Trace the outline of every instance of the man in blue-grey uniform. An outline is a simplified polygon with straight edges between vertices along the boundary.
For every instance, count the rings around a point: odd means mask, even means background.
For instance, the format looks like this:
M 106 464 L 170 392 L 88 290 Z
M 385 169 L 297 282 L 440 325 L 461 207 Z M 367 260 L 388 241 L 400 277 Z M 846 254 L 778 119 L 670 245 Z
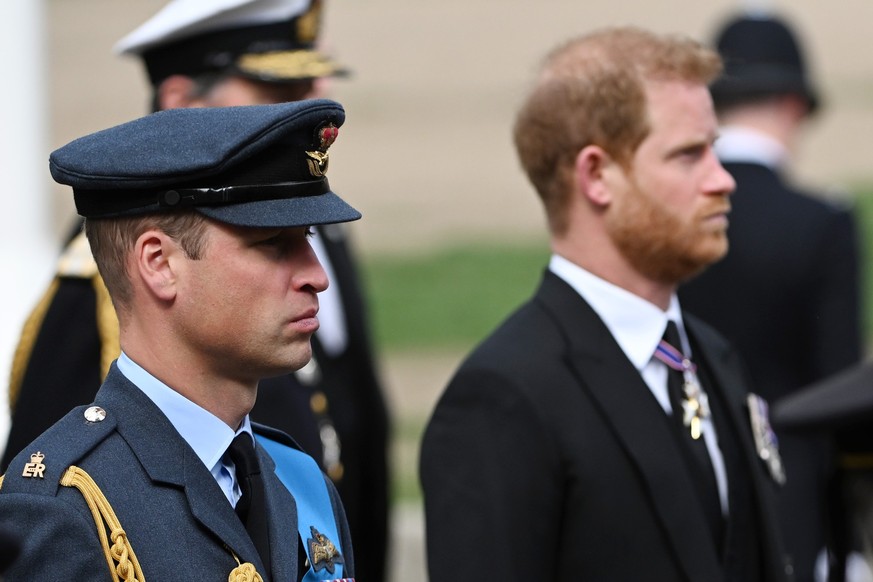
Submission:
M 249 421 L 261 379 L 298 370 L 311 358 L 310 338 L 318 328 L 318 293 L 328 287 L 328 278 L 308 242 L 312 226 L 357 220 L 361 215 L 332 192 L 327 182 L 328 152 L 344 120 L 343 108 L 330 100 L 316 100 L 285 104 L 224 108 L 183 109 L 161 112 L 78 139 L 50 155 L 50 168 L 55 181 L 72 186 L 78 213 L 85 217 L 88 240 L 119 317 L 121 352 L 92 403 L 75 409 L 24 449 L 10 464 L 0 487 L 0 521 L 13 524 L 22 536 L 21 554 L 6 580 L 140 580 L 303 580 L 310 582 L 351 578 L 355 574 L 351 544 L 343 507 L 330 480 L 285 434 Z
M 352 234 L 345 224 L 318 225 L 309 241 L 332 283 L 320 296 L 319 329 L 312 339 L 313 358 L 302 370 L 262 380 L 252 418 L 286 432 L 322 465 L 340 493 L 359 554 L 358 574 L 371 582 L 385 582 L 388 539 L 389 484 L 388 447 L 390 420 L 370 330 L 365 290 L 361 280 Z M 347 68 L 321 47 L 320 34 L 324 0 L 172 0 L 116 44 L 115 51 L 140 60 L 151 89 L 153 110 L 263 104 L 295 101 L 316 96 L 328 78 L 345 76 Z M 0 473 L 21 449 L 75 406 L 91 401 L 119 351 L 117 319 L 83 234 L 78 232 L 59 257 L 57 274 L 24 326 L 14 359 L 9 390 L 11 426 L 0 464 Z

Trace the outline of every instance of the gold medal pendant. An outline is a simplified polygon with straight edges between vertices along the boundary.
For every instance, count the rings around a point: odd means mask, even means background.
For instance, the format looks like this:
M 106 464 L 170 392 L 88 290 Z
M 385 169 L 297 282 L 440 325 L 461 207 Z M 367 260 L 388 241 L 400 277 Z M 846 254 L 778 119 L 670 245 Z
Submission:
M 710 413 L 707 396 L 702 391 L 696 382 L 686 380 L 683 389 L 685 395 L 685 399 L 683 403 L 683 424 L 690 429 L 691 437 L 695 440 L 699 439 L 702 435 L 702 421 L 708 417 Z
M 702 433 L 701 424 L 699 417 L 695 416 L 691 421 L 690 425 L 691 433 L 692 438 L 695 440 L 699 439 Z

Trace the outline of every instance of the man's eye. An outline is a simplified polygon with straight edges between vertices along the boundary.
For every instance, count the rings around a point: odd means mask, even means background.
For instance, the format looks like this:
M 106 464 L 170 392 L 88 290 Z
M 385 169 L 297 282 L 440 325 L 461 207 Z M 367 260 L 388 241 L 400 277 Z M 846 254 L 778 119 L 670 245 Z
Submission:
M 282 237 L 277 235 L 260 241 L 256 244 L 266 246 L 276 246 L 282 242 Z
M 676 152 L 674 159 L 684 164 L 694 164 L 701 160 L 705 156 L 707 151 L 705 147 L 689 147 Z

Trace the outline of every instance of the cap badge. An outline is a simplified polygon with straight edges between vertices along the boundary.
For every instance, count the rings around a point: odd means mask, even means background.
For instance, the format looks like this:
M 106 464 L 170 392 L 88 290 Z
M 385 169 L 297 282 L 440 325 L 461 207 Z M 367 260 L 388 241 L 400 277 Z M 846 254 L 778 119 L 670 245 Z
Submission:
M 307 543 L 313 570 L 317 572 L 326 568 L 329 573 L 333 573 L 335 569 L 335 565 L 344 563 L 343 558 L 335 546 L 326 536 L 322 534 L 314 527 L 310 526 L 311 533 L 313 537 L 309 539 Z
M 297 35 L 299 40 L 303 43 L 314 43 L 319 32 L 320 22 L 321 4 L 320 0 L 314 0 L 311 4 L 310 9 L 299 17 L 297 23 Z
M 31 455 L 29 463 L 26 463 L 23 471 L 22 476 L 28 478 L 37 478 L 44 479 L 45 466 L 42 462 L 45 457 L 46 456 L 39 451 Z
M 770 424 L 768 410 L 768 403 L 761 397 L 751 393 L 747 396 L 747 400 L 755 445 L 758 454 L 768 469 L 772 478 L 780 485 L 785 485 L 786 477 L 778 447 L 778 439 Z
M 329 159 L 328 148 L 334 143 L 338 136 L 338 127 L 331 123 L 320 128 L 317 133 L 318 143 L 317 150 L 305 152 L 309 158 L 307 161 L 311 175 L 315 177 L 323 177 L 327 172 Z

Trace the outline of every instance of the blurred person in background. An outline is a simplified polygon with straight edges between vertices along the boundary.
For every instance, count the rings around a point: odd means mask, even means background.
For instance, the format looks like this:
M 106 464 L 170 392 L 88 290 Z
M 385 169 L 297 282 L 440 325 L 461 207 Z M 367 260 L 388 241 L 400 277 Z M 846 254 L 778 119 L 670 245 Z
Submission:
M 832 439 L 837 455 L 836 469 L 827 502 L 829 508 L 827 560 L 820 560 L 816 568 L 816 581 L 821 582 L 873 582 L 873 434 L 871 422 L 873 418 L 873 363 L 867 362 L 848 369 L 790 394 L 773 404 L 773 425 L 787 434 L 811 434 Z
M 795 186 L 790 175 L 791 158 L 809 121 L 820 110 L 820 96 L 808 70 L 801 44 L 786 19 L 769 13 L 738 14 L 723 21 L 713 42 L 725 62 L 724 74 L 710 87 L 721 128 L 715 151 L 738 185 L 732 199 L 728 238 L 731 247 L 726 257 L 679 289 L 681 305 L 719 330 L 738 350 L 748 366 L 755 391 L 771 402 L 860 361 L 862 350 L 858 241 L 853 215 L 846 209 L 825 199 L 824 193 Z M 797 581 L 812 581 L 816 558 L 825 544 L 825 506 L 832 456 L 827 441 L 810 434 L 778 433 L 787 479 L 777 502 L 787 548 L 793 557 Z
M 773 494 L 783 477 L 763 405 L 748 389 L 743 367 L 735 351 L 709 326 L 681 309 L 676 286 L 724 256 L 733 178 L 720 166 L 713 149 L 718 129 L 708 86 L 722 68 L 717 53 L 688 38 L 656 35 L 636 28 L 605 29 L 565 42 L 548 56 L 516 119 L 514 137 L 521 163 L 545 207 L 553 254 L 537 292 L 463 361 L 436 406 L 423 438 L 420 470 L 425 502 L 428 570 L 431 582 L 462 582 L 490 578 L 512 581 L 567 579 L 610 582 L 633 580 L 767 582 L 790 580 L 773 510 Z
M 389 418 L 372 346 L 364 294 L 344 224 L 318 226 L 310 242 L 332 283 L 320 296 L 319 329 L 312 340 L 314 358 L 298 373 L 262 380 L 252 418 L 289 433 L 317 460 L 335 483 L 345 506 L 358 555 L 357 572 L 359 579 L 378 582 L 386 578 L 389 488 L 388 450 Z M 346 75 L 346 69 L 318 48 L 322 5 L 321 0 L 174 0 L 117 44 L 116 51 L 142 59 L 153 93 L 153 110 L 279 103 L 315 97 L 324 78 Z M 25 325 L 14 360 L 10 388 L 11 428 L 2 464 L 4 469 L 24 446 L 78 404 L 90 403 L 119 350 L 117 318 L 82 232 L 77 232 L 60 257 L 57 276 Z

